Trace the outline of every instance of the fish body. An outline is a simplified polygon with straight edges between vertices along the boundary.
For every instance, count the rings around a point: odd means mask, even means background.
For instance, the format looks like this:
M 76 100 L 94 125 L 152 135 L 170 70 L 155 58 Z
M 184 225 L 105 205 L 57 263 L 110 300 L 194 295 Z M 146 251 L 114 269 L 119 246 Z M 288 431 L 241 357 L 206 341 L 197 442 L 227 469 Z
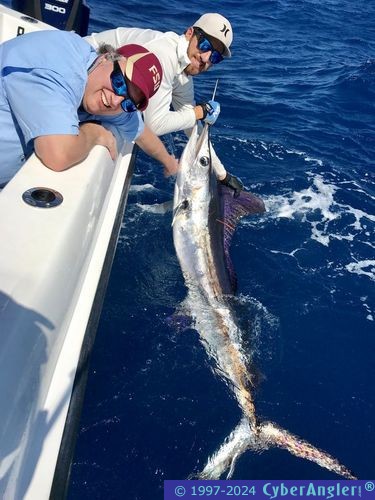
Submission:
M 251 394 L 247 388 L 251 382 L 246 366 L 246 357 L 241 348 L 240 332 L 234 320 L 232 312 L 225 299 L 227 295 L 233 294 L 236 285 L 232 264 L 229 257 L 229 243 L 237 218 L 243 214 L 265 212 L 263 201 L 249 193 L 243 192 L 237 199 L 233 198 L 232 190 L 219 184 L 211 167 L 210 154 L 207 127 L 200 136 L 196 126 L 181 159 L 175 188 L 173 232 L 176 251 L 188 290 L 188 296 L 184 304 L 190 311 L 201 338 L 221 373 L 233 387 L 241 407 L 252 422 L 255 414 Z M 235 206 L 224 220 L 225 210 L 231 203 Z
M 195 126 L 182 155 L 175 185 L 173 227 L 174 244 L 188 292 L 184 304 L 184 310 L 189 312 L 208 354 L 213 361 L 213 370 L 222 377 L 231 388 L 243 413 L 243 417 L 238 425 L 207 463 L 199 478 L 218 479 L 226 471 L 228 477 L 232 476 L 236 460 L 247 449 L 260 450 L 275 446 L 286 449 L 295 455 L 312 461 L 347 478 L 354 478 L 350 471 L 340 464 L 331 456 L 270 422 L 258 423 L 252 391 L 252 375 L 249 371 L 250 361 L 242 348 L 241 335 L 227 297 L 235 292 L 236 279 L 229 253 L 230 242 L 239 218 L 245 215 L 258 214 L 265 211 L 263 200 L 244 190 L 236 198 L 233 191 L 219 183 L 212 168 L 208 126 L 206 125 L 200 134 Z

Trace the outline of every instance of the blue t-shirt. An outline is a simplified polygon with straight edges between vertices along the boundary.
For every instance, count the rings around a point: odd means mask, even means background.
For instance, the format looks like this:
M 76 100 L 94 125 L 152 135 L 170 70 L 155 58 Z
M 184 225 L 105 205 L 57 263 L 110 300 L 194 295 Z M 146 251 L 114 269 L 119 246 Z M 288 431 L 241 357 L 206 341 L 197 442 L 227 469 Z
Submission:
M 71 32 L 52 30 L 31 33 L 17 37 L 0 45 L 0 180 L 0 185 L 5 183 L 18 171 L 22 164 L 32 152 L 34 139 L 39 136 L 61 134 L 79 135 L 79 122 L 89 119 L 100 120 L 103 125 L 114 133 L 116 137 L 131 141 L 137 138 L 143 130 L 143 124 L 140 113 L 123 113 L 113 116 L 90 115 L 78 111 L 82 100 L 87 80 L 87 71 L 97 56 L 93 48 L 79 36 Z

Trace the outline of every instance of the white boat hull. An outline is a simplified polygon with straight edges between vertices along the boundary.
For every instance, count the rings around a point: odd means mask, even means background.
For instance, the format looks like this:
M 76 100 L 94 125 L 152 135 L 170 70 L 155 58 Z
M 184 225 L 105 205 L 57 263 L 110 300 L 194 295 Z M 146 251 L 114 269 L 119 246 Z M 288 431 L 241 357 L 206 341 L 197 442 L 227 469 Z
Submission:
M 86 375 L 87 365 L 119 230 L 131 178 L 134 157 L 132 144 L 123 144 L 118 160 L 114 163 L 104 147 L 96 146 L 83 163 L 61 173 L 50 171 L 33 155 L 0 193 L 0 478 L 0 497 L 4 499 L 43 499 L 63 497 L 74 443 L 74 422 L 78 417 Z M 41 208 L 24 203 L 23 194 L 36 187 L 48 188 L 62 194 L 63 200 L 59 207 Z M 10 18 L 11 10 L 0 7 L 0 27 L 4 26 L 4 16 Z M 14 27 L 21 21 L 17 13 Z

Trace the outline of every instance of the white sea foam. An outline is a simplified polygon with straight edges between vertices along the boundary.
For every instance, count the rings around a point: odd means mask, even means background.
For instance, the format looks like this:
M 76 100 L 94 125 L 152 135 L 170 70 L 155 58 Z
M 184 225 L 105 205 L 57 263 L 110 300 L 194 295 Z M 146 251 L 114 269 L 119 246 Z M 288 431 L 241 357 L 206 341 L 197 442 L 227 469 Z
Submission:
M 232 298 L 233 301 L 247 308 L 247 314 L 251 319 L 251 334 L 250 339 L 247 331 L 243 332 L 244 339 L 247 341 L 247 347 L 251 352 L 251 356 L 256 355 L 261 355 L 263 359 L 265 358 L 272 359 L 275 347 L 275 340 L 279 330 L 279 318 L 273 314 L 258 300 L 250 295 L 241 294 Z
M 354 262 L 349 264 L 344 267 L 351 273 L 354 273 L 360 275 L 364 275 L 375 281 L 375 260 L 362 260 L 364 261 Z
M 367 314 L 366 319 L 370 321 L 374 321 L 374 315 L 370 307 L 367 303 L 368 298 L 366 295 L 365 297 L 361 297 L 360 299 L 363 304 L 363 306 L 365 309 Z
M 136 193 L 146 191 L 157 191 L 157 190 L 153 185 L 149 184 L 145 183 L 147 184 L 139 185 L 131 185 L 130 188 L 129 192 L 132 193 Z
M 339 261 L 325 263 L 328 269 L 341 273 L 349 273 L 375 280 L 375 261 L 371 259 L 375 243 L 372 236 L 374 231 L 375 215 L 341 200 L 349 197 L 345 193 L 352 191 L 357 204 L 360 198 L 372 207 L 373 196 L 354 181 L 340 181 L 334 174 L 330 175 L 329 180 L 324 179 L 322 175 L 308 172 L 309 187 L 301 190 L 273 196 L 263 197 L 267 211 L 262 218 L 245 220 L 243 224 L 268 224 L 270 220 L 287 219 L 301 226 L 303 239 L 294 241 L 294 245 L 290 249 L 290 242 L 280 248 L 269 248 L 270 253 L 287 255 L 295 259 L 299 265 L 300 250 L 306 250 L 310 240 L 314 241 L 327 248 L 334 242 L 341 242 L 343 246 Z M 371 310 L 366 319 L 373 320 Z M 309 230 L 310 236 L 306 238 L 306 229 Z
M 322 166 L 323 164 L 322 160 L 310 157 L 304 152 L 292 149 L 293 150 L 287 150 L 285 151 L 289 154 L 294 154 L 300 156 L 304 157 L 304 161 L 309 162 Z
M 336 201 L 336 194 L 340 187 L 324 180 L 321 175 L 315 175 L 309 174 L 312 182 L 308 188 L 285 195 L 271 196 L 265 199 L 266 208 L 269 216 L 275 219 L 282 218 L 294 219 L 301 218 L 303 223 L 309 224 L 311 229 L 311 238 L 324 246 L 328 246 L 332 240 L 346 240 L 350 242 L 361 236 L 371 236 L 366 224 L 375 222 L 375 216 L 369 214 L 364 211 Z M 331 222 L 339 220 L 342 226 L 339 232 Z M 363 241 L 364 244 L 372 246 L 371 242 Z
M 286 197 L 281 195 L 271 197 L 265 200 L 266 208 L 270 213 L 273 218 L 287 218 L 291 219 L 298 215 L 303 215 L 303 222 L 307 221 L 306 215 L 308 215 L 315 211 L 321 212 L 321 217 L 319 222 L 326 221 L 331 221 L 339 217 L 339 213 L 331 211 L 334 204 L 334 195 L 337 188 L 335 186 L 325 183 L 319 174 L 314 179 L 312 185 L 308 188 L 297 192 L 293 192 L 290 196 Z M 313 231 L 316 239 L 317 237 L 317 231 Z M 318 223 L 312 223 L 313 227 Z
M 145 212 L 162 215 L 172 211 L 173 207 L 173 203 L 171 200 L 166 202 L 155 204 L 141 204 L 137 203 L 136 206 L 140 209 Z

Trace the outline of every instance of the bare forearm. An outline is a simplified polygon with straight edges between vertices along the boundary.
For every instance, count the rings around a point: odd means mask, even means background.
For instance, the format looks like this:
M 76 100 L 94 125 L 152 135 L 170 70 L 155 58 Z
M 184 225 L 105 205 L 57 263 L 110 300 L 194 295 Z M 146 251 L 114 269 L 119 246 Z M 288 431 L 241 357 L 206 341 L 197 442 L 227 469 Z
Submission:
M 146 126 L 141 134 L 136 141 L 137 145 L 147 154 L 163 164 L 169 156 L 169 154 L 160 139 Z
M 49 168 L 56 171 L 62 171 L 68 169 L 85 159 L 93 147 L 99 144 L 107 147 L 113 159 L 116 155 L 116 151 L 115 140 L 112 134 L 100 125 L 92 123 L 88 123 L 81 126 L 78 135 L 59 135 L 41 136 L 35 139 L 34 146 L 36 154 L 45 165 Z
M 40 160 L 49 168 L 56 171 L 62 171 L 71 167 L 84 160 L 93 146 L 83 135 L 76 136 L 70 135 L 68 136 L 60 135 L 58 136 L 45 136 L 42 142 L 36 139 L 35 144 L 35 151 Z
M 147 154 L 155 159 L 164 165 L 166 175 L 172 175 L 176 173 L 178 167 L 177 162 L 173 156 L 169 154 L 164 145 L 158 137 L 146 126 L 141 134 L 136 141 L 137 145 Z

